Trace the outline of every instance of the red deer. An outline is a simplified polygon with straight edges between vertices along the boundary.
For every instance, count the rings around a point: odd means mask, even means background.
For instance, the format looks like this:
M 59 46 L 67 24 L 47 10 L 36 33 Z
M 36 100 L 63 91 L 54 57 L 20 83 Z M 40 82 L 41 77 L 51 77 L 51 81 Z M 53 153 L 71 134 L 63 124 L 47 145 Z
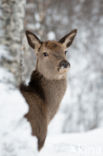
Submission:
M 29 111 L 25 116 L 31 124 L 32 130 L 32 134 L 36 136 L 38 139 L 38 150 L 39 150 L 43 147 L 47 133 L 47 128 L 49 123 L 52 119 L 58 110 L 61 101 L 63 97 L 66 90 L 67 82 L 66 78 L 68 69 L 69 69 L 70 65 L 66 58 L 66 52 L 67 48 L 71 45 L 74 38 L 77 32 L 77 30 L 75 29 L 58 41 L 49 41 L 43 42 L 35 35 L 31 32 L 26 30 L 26 34 L 29 45 L 34 49 L 36 56 L 37 59 L 36 64 L 36 68 L 32 73 L 30 80 L 30 81 L 27 86 L 22 84 L 21 83 L 20 89 L 29 106 Z

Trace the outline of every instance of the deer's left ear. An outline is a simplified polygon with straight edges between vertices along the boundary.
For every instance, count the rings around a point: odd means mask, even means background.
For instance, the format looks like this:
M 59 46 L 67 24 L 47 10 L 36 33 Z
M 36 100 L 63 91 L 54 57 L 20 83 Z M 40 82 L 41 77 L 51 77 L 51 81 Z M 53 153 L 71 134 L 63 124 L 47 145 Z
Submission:
M 63 44 L 64 48 L 67 49 L 72 43 L 76 35 L 77 31 L 77 29 L 72 30 L 69 34 L 66 35 L 61 39 L 58 41 Z

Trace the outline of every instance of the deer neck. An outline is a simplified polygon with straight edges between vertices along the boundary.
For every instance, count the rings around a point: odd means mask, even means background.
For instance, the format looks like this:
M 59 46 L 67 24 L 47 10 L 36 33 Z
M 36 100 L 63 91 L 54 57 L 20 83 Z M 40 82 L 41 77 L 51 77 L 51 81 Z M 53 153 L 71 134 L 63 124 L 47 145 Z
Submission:
M 59 107 L 61 101 L 64 95 L 66 88 L 66 79 L 56 80 L 49 80 L 43 77 L 38 71 L 34 71 L 32 75 L 30 83 L 32 87 L 33 85 L 34 89 L 36 87 L 38 87 L 39 91 L 38 94 L 42 93 L 41 94 L 44 101 L 45 99 L 46 107 L 47 105 L 48 123 L 51 120 L 57 111 Z

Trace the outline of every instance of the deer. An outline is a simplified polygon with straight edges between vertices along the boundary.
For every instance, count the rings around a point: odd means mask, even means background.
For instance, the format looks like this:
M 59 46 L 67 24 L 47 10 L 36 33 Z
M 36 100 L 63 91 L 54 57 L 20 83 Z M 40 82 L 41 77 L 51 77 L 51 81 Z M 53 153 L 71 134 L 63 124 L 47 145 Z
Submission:
M 38 151 L 40 151 L 44 145 L 47 134 L 48 125 L 58 111 L 61 101 L 65 93 L 67 86 L 67 74 L 70 67 L 70 63 L 68 61 L 66 57 L 66 54 L 68 49 L 72 43 L 76 35 L 77 31 L 77 29 L 73 30 L 58 41 L 53 40 L 41 41 L 35 34 L 30 31 L 26 30 L 26 35 L 29 46 L 32 48 L 35 53 L 36 57 L 36 65 L 35 69 L 32 73 L 28 85 L 21 83 L 20 88 L 21 93 L 26 101 L 29 107 L 29 111 L 28 112 L 25 116 L 30 123 L 31 125 L 32 131 L 32 135 L 36 136 L 38 141 Z

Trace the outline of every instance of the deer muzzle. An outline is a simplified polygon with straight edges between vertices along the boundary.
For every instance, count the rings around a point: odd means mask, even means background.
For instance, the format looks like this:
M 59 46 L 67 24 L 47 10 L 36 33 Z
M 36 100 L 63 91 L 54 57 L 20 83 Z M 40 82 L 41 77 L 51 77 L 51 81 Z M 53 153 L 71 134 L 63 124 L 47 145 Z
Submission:
M 59 67 L 63 69 L 63 68 L 66 69 L 64 68 L 69 68 L 70 67 L 70 63 L 68 61 L 64 60 L 63 60 L 59 63 Z

